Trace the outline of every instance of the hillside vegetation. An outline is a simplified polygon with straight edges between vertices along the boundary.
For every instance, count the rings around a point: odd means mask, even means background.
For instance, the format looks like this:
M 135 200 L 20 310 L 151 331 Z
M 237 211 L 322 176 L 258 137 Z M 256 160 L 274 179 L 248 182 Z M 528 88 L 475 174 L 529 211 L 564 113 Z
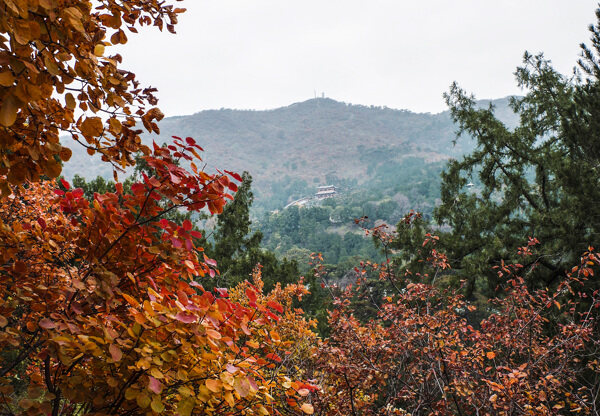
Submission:
M 455 127 L 448 112 L 433 114 L 347 104 L 326 98 L 318 98 L 267 111 L 231 110 L 227 109 L 204 111 L 192 115 L 165 118 L 159 123 L 161 136 L 141 136 L 144 142 L 171 143 L 171 135 L 195 137 L 204 149 L 203 159 L 209 170 L 219 167 L 239 172 L 248 171 L 254 178 L 255 212 L 278 209 L 294 199 L 313 194 L 317 186 L 328 183 L 360 188 L 364 185 L 370 185 L 385 173 L 388 181 L 400 178 L 403 163 L 408 160 L 422 159 L 424 164 L 447 161 L 451 157 L 463 154 L 472 149 L 472 143 L 463 140 L 454 147 Z M 96 163 L 90 163 L 90 157 L 84 149 L 76 147 L 72 158 L 64 167 L 64 176 L 71 179 L 76 173 L 89 179 L 97 176 L 112 177 L 112 168 L 95 157 Z M 501 119 L 513 126 L 517 119 L 508 108 L 508 99 L 493 100 Z M 421 178 L 413 176 L 411 180 L 417 183 Z M 490 101 L 481 101 L 486 106 Z

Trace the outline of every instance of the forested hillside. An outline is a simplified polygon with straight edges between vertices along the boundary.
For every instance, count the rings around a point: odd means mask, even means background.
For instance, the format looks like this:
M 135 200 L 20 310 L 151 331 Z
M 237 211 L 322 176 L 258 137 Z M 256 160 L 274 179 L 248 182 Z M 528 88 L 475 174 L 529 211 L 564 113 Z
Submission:
M 439 201 L 440 175 L 448 160 L 471 150 L 475 142 L 466 139 L 454 144 L 456 126 L 452 122 L 449 111 L 438 114 L 420 114 L 402 110 L 346 104 L 329 99 L 319 98 L 268 111 L 213 110 L 187 116 L 166 118 L 160 122 L 161 136 L 151 138 L 158 143 L 171 143 L 171 135 L 199 137 L 204 150 L 203 161 L 209 169 L 220 166 L 240 172 L 247 171 L 252 177 L 253 202 L 250 211 L 253 222 L 251 228 L 262 232 L 264 246 L 281 258 L 296 259 L 302 269 L 307 268 L 310 252 L 322 252 L 338 277 L 345 275 L 359 255 L 378 258 L 378 251 L 353 220 L 368 216 L 367 226 L 384 222 L 393 226 L 411 209 L 430 217 Z M 90 166 L 89 155 L 82 149 L 75 149 L 72 159 L 64 168 L 65 176 L 76 175 L 89 179 L 100 173 L 108 178 L 112 177 L 112 168 L 100 162 Z M 314 195 L 318 185 L 335 185 L 338 191 L 335 198 L 300 208 L 284 208 L 289 202 Z M 508 98 L 491 102 L 500 118 L 515 126 L 516 116 L 508 106 Z M 480 107 L 489 107 L 490 101 L 478 101 Z M 212 229 L 210 221 L 204 226 Z
M 268 111 L 217 110 L 200 112 L 193 115 L 167 118 L 160 122 L 161 136 L 142 136 L 143 141 L 148 144 L 153 140 L 160 144 L 172 142 L 171 135 L 195 137 L 204 149 L 203 158 L 209 170 L 222 166 L 239 172 L 248 171 L 254 178 L 255 212 L 269 211 L 281 208 L 294 199 L 313 194 L 317 186 L 326 184 L 347 185 L 348 189 L 364 188 L 379 191 L 397 178 L 406 176 L 403 165 L 422 158 L 422 164 L 442 162 L 471 150 L 473 144 L 466 141 L 452 145 L 456 129 L 448 112 L 433 114 L 347 104 L 328 99 L 317 98 Z M 99 175 L 112 179 L 112 169 L 97 158 L 97 163 L 90 164 L 90 158 L 84 149 L 75 148 L 73 157 L 63 170 L 66 178 L 79 174 L 89 179 Z M 503 119 L 513 126 L 517 119 L 507 106 L 507 99 L 493 101 Z M 410 176 L 414 183 L 433 178 L 421 178 L 419 174 Z M 409 200 L 413 204 L 421 204 L 419 197 Z M 385 188 L 386 196 L 393 197 Z

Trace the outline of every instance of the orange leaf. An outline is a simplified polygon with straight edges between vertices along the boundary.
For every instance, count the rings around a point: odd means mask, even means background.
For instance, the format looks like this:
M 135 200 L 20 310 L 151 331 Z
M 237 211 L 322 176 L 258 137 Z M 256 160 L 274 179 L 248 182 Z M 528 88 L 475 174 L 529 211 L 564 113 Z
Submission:
M 209 379 L 205 381 L 206 387 L 211 391 L 215 393 L 217 393 L 221 390 L 221 386 L 222 384 L 220 380 L 210 379 Z
M 140 305 L 138 301 L 131 296 L 125 293 L 122 294 L 122 295 L 125 300 L 132 306 L 136 308 Z
M 218 331 L 210 329 L 209 328 L 206 332 L 209 337 L 216 339 L 221 339 L 222 336 L 221 335 Z

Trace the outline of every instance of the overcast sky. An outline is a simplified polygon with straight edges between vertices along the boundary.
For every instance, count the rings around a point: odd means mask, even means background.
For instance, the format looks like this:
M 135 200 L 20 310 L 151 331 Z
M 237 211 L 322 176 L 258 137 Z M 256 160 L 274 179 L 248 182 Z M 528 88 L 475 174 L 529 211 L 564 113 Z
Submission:
M 178 3 L 189 10 L 181 17 L 176 36 L 151 29 L 129 36 L 131 42 L 121 50 L 125 58 L 125 67 L 134 71 L 143 83 L 159 88 L 160 107 L 168 115 L 190 114 L 205 109 L 231 108 L 242 109 L 270 109 L 313 98 L 315 93 L 341 101 L 357 104 L 384 106 L 421 112 L 437 112 L 445 110 L 442 94 L 454 80 L 479 98 L 496 98 L 519 93 L 513 73 L 525 50 L 535 53 L 542 51 L 562 72 L 570 72 L 578 57 L 580 42 L 589 40 L 587 26 L 595 21 L 596 0 L 300 0 L 188 0 Z

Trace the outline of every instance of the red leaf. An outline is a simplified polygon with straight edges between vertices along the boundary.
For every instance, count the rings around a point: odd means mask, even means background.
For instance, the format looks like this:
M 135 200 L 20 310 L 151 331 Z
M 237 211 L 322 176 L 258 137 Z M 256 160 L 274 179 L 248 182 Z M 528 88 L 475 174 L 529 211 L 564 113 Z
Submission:
M 68 191 L 70 189 L 70 185 L 67 181 L 62 178 L 61 177 L 60 182 L 64 188 Z
M 37 221 L 40 226 L 41 226 L 42 230 L 45 230 L 47 226 L 47 225 L 44 219 L 42 218 L 38 218 Z
M 186 139 L 185 139 L 188 145 L 192 146 L 196 145 L 196 141 L 192 138 L 190 137 L 186 137 Z
M 215 288 L 216 292 L 222 297 L 229 297 L 227 288 Z
M 281 313 L 283 313 L 283 307 L 278 303 L 274 301 L 268 301 L 267 304 L 270 307 Z
M 142 194 L 145 193 L 145 189 L 146 189 L 145 185 L 140 183 L 135 183 L 131 185 L 131 191 L 132 191 L 134 195 Z
M 268 359 L 270 359 L 277 362 L 281 362 L 282 360 L 277 354 L 273 353 L 270 353 L 266 355 L 267 360 Z
M 268 311 L 266 313 L 267 317 L 268 317 L 278 322 L 280 319 L 280 317 Z
M 245 292 L 248 298 L 251 302 L 256 302 L 257 298 L 257 296 L 255 292 L 252 289 L 248 288 Z
M 192 224 L 189 220 L 185 219 L 183 223 L 183 229 L 187 231 L 190 231 L 192 228 Z
M 235 179 L 240 182 L 242 182 L 242 177 L 237 173 L 225 170 L 227 171 L 224 171 Z

